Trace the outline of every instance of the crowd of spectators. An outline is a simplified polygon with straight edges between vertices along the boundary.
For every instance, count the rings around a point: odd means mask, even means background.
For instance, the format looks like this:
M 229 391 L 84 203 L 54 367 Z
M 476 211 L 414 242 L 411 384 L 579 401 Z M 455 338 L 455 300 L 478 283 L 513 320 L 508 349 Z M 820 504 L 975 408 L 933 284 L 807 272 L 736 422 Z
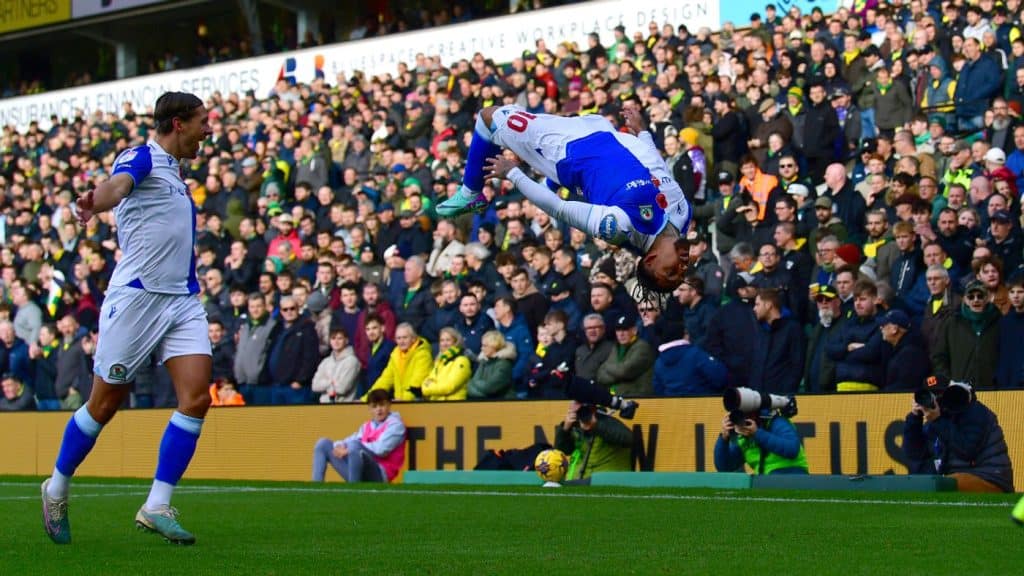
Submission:
M 447 0 L 437 10 L 429 0 L 406 1 L 391 4 L 385 0 L 349 7 L 349 17 L 354 19 L 350 26 L 336 26 L 326 30 L 307 30 L 300 36 L 293 23 L 286 20 L 270 20 L 260 35 L 262 41 L 257 49 L 241 21 L 213 27 L 201 20 L 196 21 L 193 48 L 189 54 L 178 53 L 159 44 L 139 46 L 139 74 L 151 74 L 214 64 L 266 54 L 286 52 L 340 42 L 358 40 L 467 22 L 477 19 L 574 3 L 583 0 L 519 0 L 513 4 L 505 0 Z M 117 79 L 111 58 L 101 60 L 96 70 L 72 70 L 64 79 L 42 79 L 28 70 L 21 70 L 26 76 L 0 85 L 0 97 L 6 98 L 14 96 L 43 93 L 48 90 L 81 86 Z M 289 20 L 296 17 L 289 12 Z
M 780 14 L 770 5 L 741 30 L 727 24 L 719 33 L 657 22 L 631 35 L 619 26 L 611 39 L 592 34 L 587 46 L 537 44 L 511 63 L 494 63 L 483 54 L 447 65 L 425 54 L 378 78 L 359 74 L 292 86 L 283 80 L 268 94 L 216 94 L 207 102 L 214 134 L 185 172 L 197 206 L 197 265 L 213 343 L 215 387 L 227 383 L 252 404 L 356 401 L 372 388 L 385 388 L 399 401 L 481 398 L 564 398 L 565 382 L 580 377 L 628 396 L 716 394 L 729 385 L 776 393 L 913 390 L 931 376 L 968 381 L 979 389 L 1019 387 L 1024 379 L 1024 283 L 1019 190 L 1024 181 L 1024 124 L 1018 124 L 1024 96 L 1024 39 L 1020 35 L 1021 0 L 961 6 L 960 2 L 858 2 L 859 10 Z M 72 408 L 88 397 L 99 304 L 118 255 L 115 218 L 108 212 L 79 227 L 69 207 L 75 194 L 106 178 L 116 154 L 150 135 L 152 117 L 127 105 L 121 113 L 58 119 L 50 130 L 4 128 L 0 148 L 4 246 L 0 254 L 0 370 L 4 375 L 2 407 Z M 638 301 L 631 296 L 635 256 L 553 221 L 505 182 L 486 183 L 492 206 L 483 214 L 438 221 L 432 207 L 457 189 L 476 110 L 491 104 L 518 104 L 534 112 L 605 115 L 615 123 L 625 99 L 641 103 L 651 132 L 695 210 L 689 278 L 665 302 Z M 174 402 L 167 375 L 155 364 L 136 379 L 133 406 L 164 406 Z

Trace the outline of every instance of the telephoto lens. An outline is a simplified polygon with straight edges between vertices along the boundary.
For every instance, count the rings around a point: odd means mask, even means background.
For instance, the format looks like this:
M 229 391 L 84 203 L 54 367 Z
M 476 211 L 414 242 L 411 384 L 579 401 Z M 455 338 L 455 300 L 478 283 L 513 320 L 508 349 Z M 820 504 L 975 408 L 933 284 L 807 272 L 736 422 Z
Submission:
M 934 410 L 936 406 L 936 400 L 935 396 L 930 389 L 925 388 L 915 391 L 914 396 L 914 401 L 919 405 L 929 410 Z

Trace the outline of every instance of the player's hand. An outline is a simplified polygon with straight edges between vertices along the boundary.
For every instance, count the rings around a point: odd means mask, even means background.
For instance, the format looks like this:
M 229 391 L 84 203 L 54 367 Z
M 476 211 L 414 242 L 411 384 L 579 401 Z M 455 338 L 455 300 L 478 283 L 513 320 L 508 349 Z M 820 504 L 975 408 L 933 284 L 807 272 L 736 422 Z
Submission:
M 86 190 L 77 200 L 75 204 L 78 221 L 84 226 L 86 225 L 93 215 L 94 199 L 94 194 L 93 190 Z
M 503 155 L 499 155 L 489 158 L 485 161 L 484 174 L 485 179 L 495 178 L 500 179 L 505 179 L 511 170 L 518 167 L 520 162 L 516 156 L 512 159 L 508 158 Z
M 337 458 L 345 458 L 348 454 L 347 446 L 343 443 L 337 445 L 333 447 L 332 454 Z
M 624 106 L 621 113 L 625 126 L 629 132 L 635 136 L 639 134 L 645 130 L 643 123 L 643 117 L 641 112 L 634 102 L 627 102 Z

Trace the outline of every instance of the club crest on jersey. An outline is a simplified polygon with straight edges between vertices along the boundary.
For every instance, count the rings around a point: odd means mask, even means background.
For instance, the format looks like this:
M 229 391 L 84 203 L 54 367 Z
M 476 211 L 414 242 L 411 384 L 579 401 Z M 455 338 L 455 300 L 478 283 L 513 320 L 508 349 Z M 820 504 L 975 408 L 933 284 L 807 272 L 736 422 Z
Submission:
M 653 205 L 640 205 L 639 210 L 640 216 L 645 220 L 652 220 L 654 215 L 653 212 Z
M 125 365 L 119 363 L 111 365 L 108 375 L 108 379 L 112 381 L 125 381 L 127 377 L 127 369 Z

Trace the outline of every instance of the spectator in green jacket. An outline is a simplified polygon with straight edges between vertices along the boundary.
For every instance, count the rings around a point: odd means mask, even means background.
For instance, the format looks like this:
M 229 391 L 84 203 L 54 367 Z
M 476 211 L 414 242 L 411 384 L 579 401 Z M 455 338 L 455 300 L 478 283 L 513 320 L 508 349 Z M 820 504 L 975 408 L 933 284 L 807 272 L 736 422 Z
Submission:
M 638 338 L 637 319 L 635 313 L 628 311 L 614 318 L 613 323 L 617 344 L 608 357 L 599 367 L 597 373 L 597 383 L 609 389 L 615 394 L 627 397 L 634 396 L 653 396 L 653 369 L 655 358 L 654 351 L 646 341 Z
M 478 364 L 468 385 L 468 398 L 472 399 L 489 398 L 515 398 L 515 390 L 512 384 L 512 368 L 516 358 L 516 348 L 511 342 L 507 342 L 500 332 L 493 330 L 484 333 L 481 342 L 481 351 L 477 358 Z

